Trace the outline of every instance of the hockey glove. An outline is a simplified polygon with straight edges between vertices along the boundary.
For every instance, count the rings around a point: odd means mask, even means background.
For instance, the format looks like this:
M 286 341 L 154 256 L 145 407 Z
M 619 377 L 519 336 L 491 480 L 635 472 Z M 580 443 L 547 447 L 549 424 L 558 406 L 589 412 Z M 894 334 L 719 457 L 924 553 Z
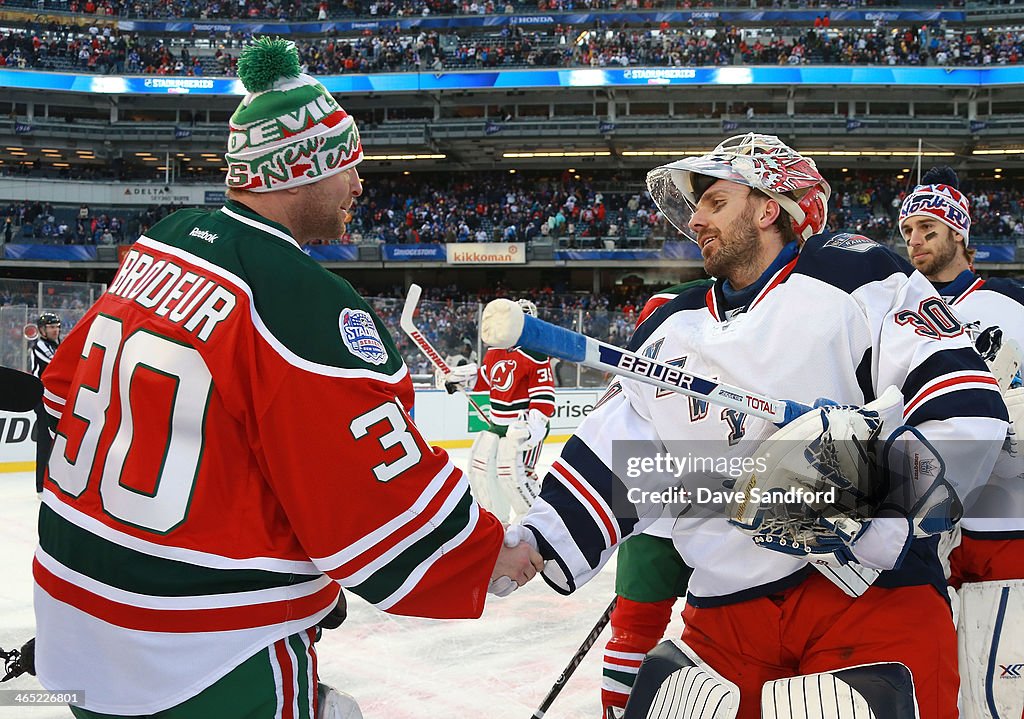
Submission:
M 317 626 L 322 629 L 331 630 L 338 628 L 344 622 L 347 617 L 347 601 L 343 590 L 341 591 L 337 602 L 330 612 L 324 617 L 320 621 Z
M 470 392 L 475 384 L 479 366 L 475 362 L 456 367 L 450 368 L 450 372 L 446 373 L 438 369 L 435 373 L 435 388 L 440 389 L 445 389 L 450 395 L 460 391 Z
M 1001 329 L 996 326 L 992 326 L 979 333 L 975 339 L 975 348 L 985 361 L 990 371 L 995 377 L 1004 393 L 1015 385 L 1019 386 L 1019 373 L 1024 355 L 1024 351 L 1016 340 L 1004 337 Z
M 506 436 L 519 443 L 519 450 L 529 450 L 541 443 L 547 434 L 549 418 L 537 409 L 529 409 L 525 420 L 518 420 L 509 425 Z
M 524 448 L 532 448 L 543 442 L 548 430 L 548 424 L 549 418 L 539 410 L 535 409 L 529 409 L 526 420 L 530 433 L 529 437 L 524 444 Z

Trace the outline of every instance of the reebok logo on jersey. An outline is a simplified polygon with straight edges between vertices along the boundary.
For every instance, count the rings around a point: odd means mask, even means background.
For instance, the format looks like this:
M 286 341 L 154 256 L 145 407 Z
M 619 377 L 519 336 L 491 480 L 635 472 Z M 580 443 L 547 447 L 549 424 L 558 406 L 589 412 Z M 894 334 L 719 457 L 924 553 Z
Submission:
M 862 235 L 845 233 L 835 235 L 825 242 L 823 247 L 833 247 L 850 251 L 863 253 L 877 246 L 876 242 Z
M 339 319 L 339 325 L 343 340 L 346 346 L 352 354 L 366 362 L 376 365 L 381 365 L 387 362 L 388 356 L 386 348 L 369 313 L 365 311 L 346 308 L 341 311 Z
M 197 228 L 193 228 L 189 234 L 190 237 L 195 237 L 212 244 L 219 236 L 217 234 Z

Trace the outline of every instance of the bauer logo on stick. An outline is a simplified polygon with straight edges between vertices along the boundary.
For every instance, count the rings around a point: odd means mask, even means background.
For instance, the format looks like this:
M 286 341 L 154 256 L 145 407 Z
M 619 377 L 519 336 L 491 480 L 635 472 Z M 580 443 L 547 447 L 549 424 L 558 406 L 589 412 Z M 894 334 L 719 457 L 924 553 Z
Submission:
M 369 363 L 380 366 L 388 361 L 387 351 L 371 316 L 365 311 L 346 308 L 341 313 L 339 320 L 340 329 L 345 344 L 352 354 Z

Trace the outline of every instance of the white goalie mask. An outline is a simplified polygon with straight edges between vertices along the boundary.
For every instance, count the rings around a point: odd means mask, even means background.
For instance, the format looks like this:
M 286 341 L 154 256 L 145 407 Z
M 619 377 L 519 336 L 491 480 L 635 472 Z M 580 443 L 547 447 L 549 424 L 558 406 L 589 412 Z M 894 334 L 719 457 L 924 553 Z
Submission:
M 536 305 L 532 301 L 525 299 L 518 299 L 517 303 L 524 313 L 529 315 L 535 318 L 538 317 L 538 311 Z
M 695 242 L 696 237 L 688 225 L 702 193 L 717 179 L 732 181 L 758 190 L 777 202 L 790 217 L 795 234 L 802 241 L 824 230 L 827 220 L 827 204 L 832 190 L 819 172 L 813 160 L 796 152 L 775 136 L 754 133 L 727 138 L 711 152 L 701 156 L 684 158 L 656 168 L 648 173 L 646 183 L 653 200 L 666 219 L 679 231 Z

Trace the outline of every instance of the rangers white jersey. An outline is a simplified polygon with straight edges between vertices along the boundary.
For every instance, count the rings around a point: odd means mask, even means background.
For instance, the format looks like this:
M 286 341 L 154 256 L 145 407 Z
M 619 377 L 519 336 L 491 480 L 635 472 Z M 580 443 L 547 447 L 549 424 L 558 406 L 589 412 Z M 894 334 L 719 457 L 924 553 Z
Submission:
M 889 250 L 861 236 L 822 234 L 808 240 L 801 251 L 789 244 L 756 284 L 738 293 L 721 280 L 692 285 L 656 311 L 637 328 L 630 349 L 700 374 L 773 397 L 811 403 L 819 396 L 858 406 L 871 401 L 890 385 L 899 386 L 905 399 L 903 419 L 934 442 L 954 437 L 971 440 L 971 451 L 946 456 L 946 478 L 964 495 L 987 479 L 1006 431 L 1007 413 L 996 382 L 973 347 L 966 332 L 924 277 Z M 541 495 L 522 522 L 534 531 L 546 561 L 545 580 L 560 592 L 570 592 L 596 574 L 619 542 L 646 527 L 664 509 L 655 496 L 639 494 L 675 488 L 690 491 L 691 506 L 700 487 L 723 487 L 722 477 L 694 470 L 678 476 L 629 464 L 633 458 L 665 451 L 722 457 L 741 455 L 740 440 L 758 441 L 776 431 L 768 421 L 621 378 L 577 430 L 545 478 Z M 674 541 L 685 562 L 694 568 L 687 600 L 698 607 L 726 604 L 766 595 L 799 583 L 812 570 L 804 559 L 762 549 L 723 517 L 683 514 L 675 524 Z M 876 586 L 932 585 L 945 587 L 934 538 L 896 543 L 890 558 L 894 569 L 882 573 Z
M 992 327 L 1000 327 L 1004 341 L 1011 338 L 1024 346 L 1024 287 L 1017 280 L 1006 278 L 982 278 L 970 270 L 966 270 L 949 283 L 936 286 L 937 291 L 950 305 L 961 320 L 967 323 L 977 323 L 978 330 L 983 331 Z M 965 534 L 984 534 L 986 538 L 1010 539 L 1024 537 L 1024 486 L 1019 479 L 1009 480 L 993 475 L 975 502 L 967 501 L 965 515 L 961 525 Z

